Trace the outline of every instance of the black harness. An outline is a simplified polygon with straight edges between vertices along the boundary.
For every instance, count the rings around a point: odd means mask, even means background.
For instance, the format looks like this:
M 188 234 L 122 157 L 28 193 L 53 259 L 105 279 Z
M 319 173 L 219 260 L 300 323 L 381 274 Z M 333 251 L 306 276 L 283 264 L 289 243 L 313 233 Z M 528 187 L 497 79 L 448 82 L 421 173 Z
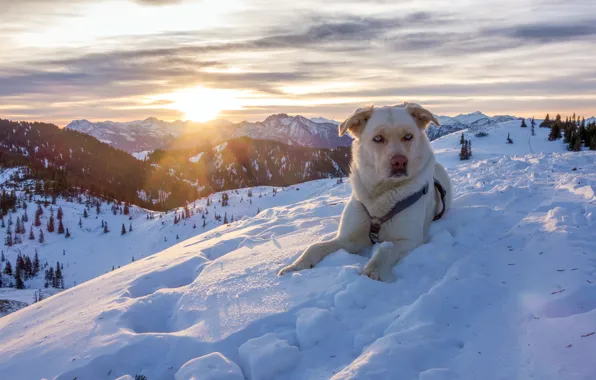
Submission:
M 373 217 L 365 206 L 361 203 L 366 212 L 371 220 L 369 235 L 372 244 L 380 242 L 379 235 L 382 224 L 390 220 L 396 215 L 414 204 L 424 195 L 428 193 L 429 187 L 428 182 L 421 190 L 396 203 L 390 211 L 382 217 Z M 440 195 L 442 206 L 441 211 L 432 220 L 435 221 L 441 218 L 445 211 L 445 202 L 446 190 L 440 183 L 438 180 L 434 179 L 434 186 Z

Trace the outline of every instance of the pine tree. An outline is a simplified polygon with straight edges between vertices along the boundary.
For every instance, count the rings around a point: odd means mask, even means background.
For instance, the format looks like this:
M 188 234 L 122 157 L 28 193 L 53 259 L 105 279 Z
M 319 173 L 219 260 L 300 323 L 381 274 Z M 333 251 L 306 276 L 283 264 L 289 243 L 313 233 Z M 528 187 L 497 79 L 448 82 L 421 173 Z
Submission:
M 82 220 L 80 217 L 79 223 L 79 227 L 82 228 L 83 226 Z
M 6 260 L 3 252 L 2 250 L 0 257 L 0 262 L 2 262 L 2 263 L 6 261 L 4 260 Z
M 32 226 L 30 227 L 29 240 L 35 240 L 35 238 L 32 228 Z
M 63 288 L 63 276 L 61 267 L 59 262 L 57 262 L 56 265 L 54 281 L 53 287 L 58 288 Z
M 124 223 L 122 224 L 121 235 L 122 235 L 126 234 L 127 230 L 126 232 L 126 228 L 124 224 Z
M 129 215 L 130 211 L 129 208 L 129 206 L 126 202 L 124 206 L 123 213 L 125 215 Z
M 100 213 L 100 205 L 98 202 L 96 205 L 96 212 L 98 216 Z
M 25 285 L 22 278 L 22 270 L 20 266 L 16 266 L 15 275 L 15 285 L 16 289 L 24 289 L 25 287 Z
M 49 219 L 47 227 L 47 231 L 51 233 L 54 232 L 55 228 L 54 223 L 54 218 L 53 214 L 51 214 Z
M 28 216 L 27 212 L 24 212 L 22 218 L 22 222 L 28 222 Z
M 527 126 L 524 118 L 522 118 L 521 126 L 522 128 L 526 128 Z
M 539 127 L 544 128 L 549 128 L 551 126 L 551 122 L 548 112 L 544 120 L 540 125 Z
M 535 136 L 535 121 L 534 117 L 532 117 L 531 122 L 531 135 L 534 136 Z
M 207 220 L 203 219 L 203 225 L 202 226 L 203 228 L 206 227 L 206 221 Z
M 1 223 L 0 227 L 3 228 L 7 227 L 6 226 L 4 221 L 4 217 L 2 215 L 1 219 Z
M 224 217 L 223 224 L 228 224 L 227 215 L 227 213 L 225 213 Z
M 71 236 L 71 235 L 68 228 L 66 228 L 65 238 L 70 238 Z
M 83 216 L 84 218 L 88 218 L 88 215 L 86 207 L 84 210 Z
M 59 219 L 58 234 L 63 234 L 65 231 L 64 224 L 63 226 L 62 219 Z
M 590 140 L 589 147 L 590 150 L 596 150 L 596 134 L 593 134 Z
M 37 251 L 36 249 L 33 263 L 33 270 L 35 276 L 40 270 L 40 263 Z
M 63 217 L 63 211 L 61 207 L 59 207 L 57 213 L 57 219 L 61 221 Z
M 34 226 L 38 227 L 41 226 L 40 214 L 37 212 L 36 211 L 35 217 Z
M 6 231 L 7 235 L 5 241 L 5 245 L 9 246 L 9 247 L 13 245 L 12 231 L 10 225 L 8 225 Z
M 556 122 L 552 123 L 551 130 L 548 139 L 550 141 L 554 141 L 562 138 L 561 133 L 560 123 Z
M 39 243 L 42 244 L 45 242 L 44 233 L 43 235 L 43 231 L 44 230 L 40 229 L 39 238 Z
M 4 274 L 6 274 L 8 276 L 12 276 L 13 272 L 12 270 L 12 266 L 10 262 L 11 261 L 6 261 L 6 264 L 4 270 Z
M 129 225 L 129 232 L 132 232 L 133 231 L 132 224 L 131 222 Z
M 510 136 L 509 132 L 507 138 L 506 143 L 509 144 L 513 144 L 513 141 L 510 137 Z
M 109 231 L 107 222 L 104 222 L 104 233 L 108 233 Z

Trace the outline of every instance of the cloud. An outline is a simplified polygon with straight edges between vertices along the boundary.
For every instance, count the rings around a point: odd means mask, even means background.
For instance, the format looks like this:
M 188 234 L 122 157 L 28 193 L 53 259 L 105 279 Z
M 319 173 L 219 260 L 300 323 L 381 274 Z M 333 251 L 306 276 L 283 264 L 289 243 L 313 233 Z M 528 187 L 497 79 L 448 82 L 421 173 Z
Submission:
M 535 43 L 562 42 L 573 40 L 580 38 L 596 36 L 596 19 L 584 21 L 571 20 L 567 23 L 561 23 L 560 21 L 552 23 L 539 23 L 516 25 L 509 27 L 487 29 L 485 33 L 488 35 L 498 34 L 518 40 Z

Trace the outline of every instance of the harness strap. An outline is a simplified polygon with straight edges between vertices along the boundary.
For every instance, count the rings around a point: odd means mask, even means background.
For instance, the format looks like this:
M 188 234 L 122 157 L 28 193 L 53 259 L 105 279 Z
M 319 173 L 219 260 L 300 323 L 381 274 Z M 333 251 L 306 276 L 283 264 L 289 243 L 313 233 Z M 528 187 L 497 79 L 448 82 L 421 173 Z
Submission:
M 443 215 L 445 211 L 446 207 L 445 203 L 446 191 L 444 187 L 442 186 L 438 180 L 434 179 L 434 185 L 438 192 L 439 192 L 441 201 L 442 207 L 441 211 L 433 218 L 433 221 L 439 220 Z
M 396 203 L 390 211 L 382 217 L 373 217 L 363 203 L 361 203 L 365 211 L 371 220 L 369 235 L 372 244 L 380 242 L 379 235 L 382 224 L 390 220 L 396 215 L 414 204 L 424 195 L 428 193 L 429 186 L 428 182 L 421 190 Z M 434 178 L 434 185 L 437 191 L 439 192 L 442 204 L 442 210 L 432 219 L 435 221 L 441 218 L 445 211 L 445 201 L 446 191 L 439 181 Z
M 361 203 L 364 209 L 368 215 L 371 220 L 371 224 L 369 233 L 369 237 L 373 244 L 379 242 L 379 237 L 378 235 L 382 224 L 390 220 L 396 215 L 402 211 L 406 209 L 417 202 L 422 196 L 428 193 L 429 184 L 426 184 L 421 190 L 396 203 L 392 209 L 385 215 L 381 218 L 373 217 L 364 205 Z

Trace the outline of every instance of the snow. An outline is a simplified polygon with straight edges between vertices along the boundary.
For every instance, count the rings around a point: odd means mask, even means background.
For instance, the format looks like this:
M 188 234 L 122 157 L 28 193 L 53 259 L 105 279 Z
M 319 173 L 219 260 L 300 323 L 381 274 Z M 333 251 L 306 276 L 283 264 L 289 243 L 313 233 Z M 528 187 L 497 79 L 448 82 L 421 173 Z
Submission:
M 151 150 L 147 150 L 145 151 L 137 152 L 133 152 L 132 155 L 134 157 L 138 160 L 143 161 L 145 161 L 152 152 Z
M 296 323 L 296 334 L 301 349 L 307 349 L 317 344 L 332 332 L 336 323 L 335 319 L 329 310 L 317 308 L 310 308 L 302 311 L 298 317 Z
M 460 132 L 433 141 L 439 159 L 448 169 L 456 191 L 452 208 L 441 220 L 431 225 L 429 241 L 413 251 L 392 269 L 397 281 L 384 284 L 359 275 L 370 255 L 370 249 L 357 256 L 341 250 L 328 256 L 314 268 L 278 278 L 277 271 L 294 260 L 312 243 L 332 238 L 337 229 L 341 212 L 351 193 L 349 179 L 340 185 L 333 179 L 300 184 L 300 191 L 279 190 L 276 196 L 254 197 L 252 206 L 238 200 L 247 191 L 229 192 L 231 207 L 216 211 L 234 213 L 235 224 L 211 226 L 206 230 L 137 219 L 131 235 L 99 237 L 78 249 L 68 248 L 67 256 L 84 263 L 76 270 L 103 272 L 108 262 L 134 254 L 140 259 L 0 319 L 0 379 L 28 378 L 84 379 L 103 374 L 110 379 L 142 373 L 150 380 L 179 378 L 194 370 L 216 379 L 230 372 L 252 379 L 504 379 L 593 380 L 596 338 L 596 244 L 591 237 L 596 226 L 596 152 L 566 152 L 563 142 L 547 142 L 547 130 L 536 127 L 537 136 L 530 136 L 531 128 L 521 129 L 517 120 L 489 127 L 488 137 L 472 138 L 473 159 L 462 162 L 458 159 Z M 180 233 L 180 243 L 165 249 L 159 239 Z M 504 144 L 508 132 L 515 144 Z M 268 188 L 254 188 L 255 195 Z
M 299 349 L 295 346 L 290 345 L 286 340 L 279 339 L 274 333 L 269 333 L 257 338 L 250 339 L 239 347 L 238 351 L 244 372 L 249 380 L 265 380 L 273 378 L 286 372 L 295 366 L 299 360 L 300 354 Z
M 189 161 L 195 163 L 199 162 L 204 154 L 205 154 L 205 152 L 201 152 L 196 155 L 192 157 L 189 158 Z
M 175 375 L 175 380 L 245 380 L 242 372 L 238 366 L 225 357 L 220 353 L 212 353 L 193 359 L 185 363 Z

